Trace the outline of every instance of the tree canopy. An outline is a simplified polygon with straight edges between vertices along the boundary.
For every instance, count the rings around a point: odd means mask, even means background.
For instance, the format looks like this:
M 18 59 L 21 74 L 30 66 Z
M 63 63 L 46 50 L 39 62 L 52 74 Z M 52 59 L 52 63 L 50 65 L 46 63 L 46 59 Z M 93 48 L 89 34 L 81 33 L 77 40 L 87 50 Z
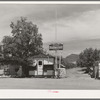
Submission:
M 94 62 L 100 60 L 100 50 L 95 49 L 91 48 L 88 48 L 87 50 L 87 48 L 84 50 L 79 54 L 79 58 L 77 62 L 77 65 L 81 67 L 87 67 L 87 71 L 90 67 L 93 67 Z
M 19 58 L 25 60 L 27 60 L 28 57 L 32 55 L 38 54 L 42 52 L 43 52 L 43 47 L 42 36 L 39 32 L 38 34 L 38 29 L 37 25 L 34 24 L 30 21 L 31 22 L 27 21 L 27 19 L 23 17 L 21 17 L 20 20 L 15 21 L 17 22 L 11 22 L 10 26 L 12 30 L 12 32 L 11 30 L 12 36 L 5 36 L 2 41 L 3 45 L 4 45 L 4 49 L 3 52 L 5 57 L 12 57 Z

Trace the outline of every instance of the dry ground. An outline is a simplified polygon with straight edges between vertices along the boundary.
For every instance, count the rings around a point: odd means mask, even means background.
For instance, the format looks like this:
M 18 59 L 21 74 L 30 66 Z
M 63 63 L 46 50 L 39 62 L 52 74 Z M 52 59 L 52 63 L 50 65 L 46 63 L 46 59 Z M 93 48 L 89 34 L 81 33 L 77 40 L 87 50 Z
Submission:
M 67 70 L 67 78 L 57 79 L 45 78 L 47 79 L 43 78 L 0 78 L 0 89 L 73 89 L 77 90 L 84 89 L 100 89 L 100 80 L 95 80 L 95 79 L 90 77 L 88 74 L 84 74 L 84 71 L 81 70 L 81 68 L 75 68 Z

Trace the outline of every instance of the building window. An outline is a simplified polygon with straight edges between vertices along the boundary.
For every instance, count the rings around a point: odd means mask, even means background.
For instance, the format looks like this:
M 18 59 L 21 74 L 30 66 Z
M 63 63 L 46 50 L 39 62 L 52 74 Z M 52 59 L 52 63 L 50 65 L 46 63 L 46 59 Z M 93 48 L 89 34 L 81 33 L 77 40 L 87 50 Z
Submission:
M 39 65 L 42 65 L 42 61 L 39 61 Z

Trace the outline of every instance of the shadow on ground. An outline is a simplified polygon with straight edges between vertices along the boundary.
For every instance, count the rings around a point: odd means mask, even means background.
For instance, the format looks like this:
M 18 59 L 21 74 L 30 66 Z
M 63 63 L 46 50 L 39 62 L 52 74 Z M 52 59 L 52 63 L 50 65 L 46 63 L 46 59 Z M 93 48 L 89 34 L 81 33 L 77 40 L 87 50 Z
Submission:
M 88 74 L 88 72 L 86 68 L 83 68 L 78 70 L 79 72 L 83 72 L 83 74 Z

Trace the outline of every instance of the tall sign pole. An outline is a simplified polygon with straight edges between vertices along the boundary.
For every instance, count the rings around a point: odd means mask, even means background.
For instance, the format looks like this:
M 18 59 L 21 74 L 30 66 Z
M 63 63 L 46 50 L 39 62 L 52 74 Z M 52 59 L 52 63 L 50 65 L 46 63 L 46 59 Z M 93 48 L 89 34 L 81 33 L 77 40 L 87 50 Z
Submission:
M 57 42 L 57 7 L 55 7 L 55 42 Z M 57 61 L 57 49 L 55 49 L 55 76 L 57 79 L 57 70 L 58 66 Z
M 55 7 L 55 42 L 57 42 L 57 7 Z
M 58 74 L 58 60 L 57 57 L 58 59 L 57 54 L 58 49 L 59 50 L 63 50 L 63 44 L 59 43 L 57 43 L 57 7 L 55 7 L 55 43 L 49 45 L 49 50 L 51 50 L 55 51 L 55 62 L 54 66 L 55 78 L 57 78 Z M 59 63 L 61 63 L 60 61 Z

